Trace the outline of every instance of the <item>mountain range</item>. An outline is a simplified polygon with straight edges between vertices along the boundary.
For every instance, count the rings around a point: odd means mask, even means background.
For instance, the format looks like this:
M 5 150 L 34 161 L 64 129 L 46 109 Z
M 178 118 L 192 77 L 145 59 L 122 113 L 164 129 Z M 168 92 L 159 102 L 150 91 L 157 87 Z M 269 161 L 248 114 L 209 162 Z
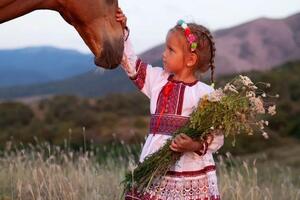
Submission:
M 51 47 L 37 47 L 9 51 L 5 50 L 0 51 L 0 93 L 0 98 L 15 98 L 33 96 L 57 94 L 73 94 L 87 96 L 101 96 L 110 93 L 127 92 L 135 89 L 124 72 L 119 68 L 112 71 L 106 70 L 102 72 L 98 72 L 95 67 L 91 55 L 82 54 L 76 51 L 58 49 Z M 281 19 L 277 19 L 261 18 L 233 27 L 217 31 L 213 33 L 216 43 L 217 50 L 216 57 L 216 72 L 217 76 L 252 71 L 263 71 L 268 70 L 287 61 L 300 59 L 300 13 Z M 139 55 L 143 60 L 156 66 L 162 66 L 161 57 L 164 47 L 163 43 Z M 4 86 L 20 85 L 12 87 L 4 87 Z
M 252 70 L 266 70 L 290 60 L 295 60 L 300 58 L 300 13 L 298 13 L 283 19 L 279 19 L 261 18 L 230 28 L 219 30 L 213 33 L 216 45 L 216 74 L 219 75 L 236 73 L 249 71 Z M 165 46 L 162 44 L 153 48 L 141 55 L 141 56 L 146 62 L 153 63 L 156 65 L 161 65 L 161 55 Z
M 68 78 L 87 72 L 95 67 L 92 55 L 88 54 L 83 54 L 79 52 L 74 50 L 62 49 L 57 48 L 48 46 L 42 46 L 40 47 L 30 47 L 18 49 L 6 50 L 0 50 L 0 86 L 2 87 L 7 86 L 24 85 L 44 83 L 49 82 L 61 80 Z

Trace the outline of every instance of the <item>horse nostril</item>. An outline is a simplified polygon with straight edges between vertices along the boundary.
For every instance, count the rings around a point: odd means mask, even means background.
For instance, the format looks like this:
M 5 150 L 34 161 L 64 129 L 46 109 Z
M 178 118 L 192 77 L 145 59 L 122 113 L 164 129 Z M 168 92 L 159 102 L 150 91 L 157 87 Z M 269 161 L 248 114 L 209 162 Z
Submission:
M 115 42 L 110 42 L 107 40 L 103 42 L 103 50 L 100 55 L 101 56 L 95 57 L 94 61 L 97 66 L 102 67 L 106 69 L 114 69 L 120 65 L 123 55 L 124 47 L 124 43 L 122 38 L 119 39 L 114 41 Z
M 94 60 L 95 64 L 100 67 L 107 69 L 114 69 L 118 67 L 120 65 L 123 54 L 123 50 L 121 53 L 116 53 L 108 52 L 104 51 L 99 57 L 95 57 Z
M 119 65 L 121 61 L 117 62 L 113 62 L 107 59 L 100 57 L 95 57 L 94 60 L 95 65 L 96 65 L 103 68 L 108 69 L 114 69 L 119 66 Z

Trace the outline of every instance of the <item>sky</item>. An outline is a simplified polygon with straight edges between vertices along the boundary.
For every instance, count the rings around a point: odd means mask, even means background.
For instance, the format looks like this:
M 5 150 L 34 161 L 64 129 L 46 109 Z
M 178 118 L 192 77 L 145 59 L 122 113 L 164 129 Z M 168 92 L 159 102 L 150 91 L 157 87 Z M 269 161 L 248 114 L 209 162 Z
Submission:
M 165 39 L 167 31 L 176 24 L 178 19 L 183 19 L 189 22 L 192 21 L 204 25 L 213 31 L 238 25 L 261 17 L 275 18 L 283 18 L 296 13 L 300 12 L 300 0 L 253 0 L 249 1 L 239 0 L 164 0 L 119 0 L 119 4 L 128 18 L 128 25 L 131 31 L 131 38 L 134 48 L 137 53 L 141 53 L 156 45 L 161 44 Z M 11 49 L 45 45 L 68 49 L 74 49 L 84 53 L 91 53 L 74 28 L 65 22 L 57 12 L 45 10 L 40 11 L 35 11 L 29 14 L 0 25 L 0 49 Z

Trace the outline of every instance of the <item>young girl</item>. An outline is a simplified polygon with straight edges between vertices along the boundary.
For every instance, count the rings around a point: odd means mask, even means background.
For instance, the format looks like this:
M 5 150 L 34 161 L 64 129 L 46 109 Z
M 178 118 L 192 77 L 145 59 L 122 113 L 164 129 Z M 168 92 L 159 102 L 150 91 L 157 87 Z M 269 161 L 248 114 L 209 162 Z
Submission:
M 211 33 L 203 26 L 192 23 L 187 24 L 181 19 L 176 26 L 169 30 L 166 39 L 165 49 L 163 55 L 163 61 L 164 69 L 159 67 L 154 67 L 144 62 L 134 54 L 132 47 L 128 38 L 125 39 L 125 49 L 122 63 L 122 67 L 134 83 L 146 96 L 150 98 L 150 110 L 151 114 L 150 127 L 150 131 L 142 150 L 139 161 L 142 162 L 149 155 L 156 151 L 165 144 L 166 140 L 170 138 L 172 133 L 187 122 L 191 113 L 198 103 L 202 96 L 213 91 L 212 87 L 196 79 L 196 73 L 201 72 L 206 72 L 210 67 L 211 71 L 211 79 L 213 83 L 214 65 L 215 47 Z M 213 132 L 203 142 L 199 142 L 192 139 L 183 133 L 177 136 L 169 147 L 174 151 L 183 152 L 183 154 L 178 162 L 167 172 L 166 176 L 162 177 L 154 183 L 142 194 L 135 192 L 130 192 L 126 194 L 125 200 L 171 200 L 176 199 L 181 200 L 185 199 L 194 200 L 220 200 L 217 182 L 216 169 L 212 154 L 218 150 L 223 144 L 224 135 L 219 132 Z M 126 25 L 126 17 L 120 8 L 116 15 L 117 20 L 121 23 L 125 31 Z

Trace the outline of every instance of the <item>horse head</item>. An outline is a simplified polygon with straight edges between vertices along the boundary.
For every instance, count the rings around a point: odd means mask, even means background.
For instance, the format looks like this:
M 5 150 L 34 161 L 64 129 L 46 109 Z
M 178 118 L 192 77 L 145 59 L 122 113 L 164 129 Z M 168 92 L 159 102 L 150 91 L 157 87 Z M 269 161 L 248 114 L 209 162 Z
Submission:
M 118 0 L 0 0 L 0 24 L 27 14 L 33 11 L 45 9 L 56 11 L 63 17 L 65 21 L 74 27 L 94 55 L 94 61 L 96 65 L 108 69 L 114 69 L 120 64 L 122 57 L 124 48 L 123 37 L 123 31 L 120 23 L 117 22 L 115 18 L 116 9 L 118 8 Z

